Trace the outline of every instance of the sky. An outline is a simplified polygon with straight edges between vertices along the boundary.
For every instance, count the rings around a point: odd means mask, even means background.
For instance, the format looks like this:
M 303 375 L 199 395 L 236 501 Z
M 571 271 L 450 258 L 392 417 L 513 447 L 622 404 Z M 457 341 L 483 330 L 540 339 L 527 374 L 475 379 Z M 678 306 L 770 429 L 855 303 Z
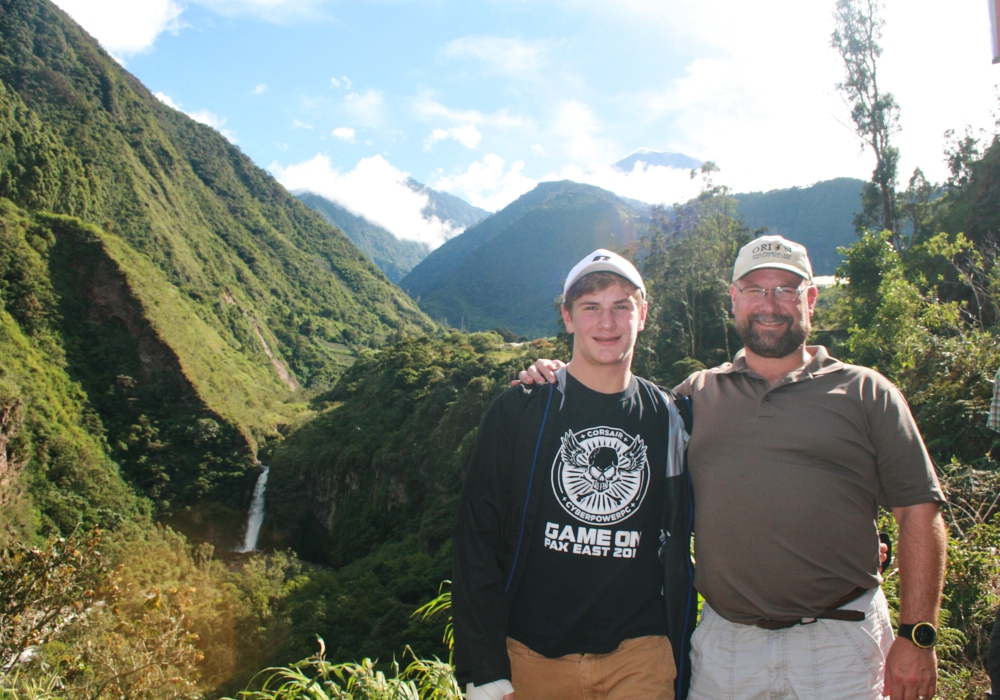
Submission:
M 622 172 L 610 166 L 638 148 L 681 153 L 719 165 L 716 181 L 741 192 L 803 186 L 842 175 L 868 179 L 875 161 L 851 130 L 849 109 L 835 89 L 844 69 L 830 46 L 834 0 L 333 0 L 54 0 L 164 102 L 217 130 L 290 189 L 311 188 L 400 236 L 438 246 L 456 230 L 419 212 L 427 201 L 405 186 L 407 176 L 493 212 L 545 180 L 573 179 L 653 204 L 683 201 L 697 193 L 699 185 L 686 171 L 659 167 Z M 945 180 L 944 131 L 994 129 L 1000 65 L 993 66 L 987 0 L 887 0 L 880 80 L 901 106 L 901 183 L 919 166 L 931 180 Z

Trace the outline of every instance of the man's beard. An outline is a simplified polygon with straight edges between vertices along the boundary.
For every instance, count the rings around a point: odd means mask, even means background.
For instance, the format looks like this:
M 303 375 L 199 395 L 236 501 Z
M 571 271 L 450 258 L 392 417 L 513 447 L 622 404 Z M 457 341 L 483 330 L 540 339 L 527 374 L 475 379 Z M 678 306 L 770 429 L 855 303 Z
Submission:
M 736 322 L 736 331 L 748 350 L 761 357 L 772 358 L 781 358 L 792 354 L 804 344 L 810 332 L 808 320 L 804 320 L 803 324 L 796 325 L 795 320 L 792 316 L 781 314 L 767 314 L 760 313 L 749 315 L 744 323 Z M 786 323 L 786 329 L 780 333 L 760 333 L 754 321 L 769 323 Z

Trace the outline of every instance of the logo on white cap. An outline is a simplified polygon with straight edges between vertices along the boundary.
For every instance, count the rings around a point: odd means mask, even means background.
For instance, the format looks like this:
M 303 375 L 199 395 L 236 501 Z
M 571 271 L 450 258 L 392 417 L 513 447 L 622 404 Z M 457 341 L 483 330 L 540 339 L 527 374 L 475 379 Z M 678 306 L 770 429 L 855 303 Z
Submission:
M 794 273 L 808 280 L 812 279 L 813 275 L 810 261 L 805 247 L 776 235 L 767 235 L 750 242 L 740 250 L 733 271 L 733 283 L 757 269 L 768 268 L 783 269 Z
M 645 286 L 640 274 L 633 264 L 621 256 L 611 251 L 604 249 L 598 249 L 582 259 L 570 272 L 565 281 L 563 293 L 564 299 L 568 294 L 569 290 L 576 281 L 587 274 L 603 271 L 615 273 L 632 283 L 640 290 L 645 300 L 646 294 Z

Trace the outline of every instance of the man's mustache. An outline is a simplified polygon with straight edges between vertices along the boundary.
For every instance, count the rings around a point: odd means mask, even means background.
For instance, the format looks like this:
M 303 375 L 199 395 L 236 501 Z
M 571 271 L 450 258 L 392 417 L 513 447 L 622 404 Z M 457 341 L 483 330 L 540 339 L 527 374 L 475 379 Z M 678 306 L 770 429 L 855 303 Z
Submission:
M 784 323 L 790 325 L 794 324 L 794 318 L 788 315 L 780 314 L 767 314 L 759 313 L 750 315 L 749 320 L 752 323 L 756 322 L 772 324 L 777 323 Z

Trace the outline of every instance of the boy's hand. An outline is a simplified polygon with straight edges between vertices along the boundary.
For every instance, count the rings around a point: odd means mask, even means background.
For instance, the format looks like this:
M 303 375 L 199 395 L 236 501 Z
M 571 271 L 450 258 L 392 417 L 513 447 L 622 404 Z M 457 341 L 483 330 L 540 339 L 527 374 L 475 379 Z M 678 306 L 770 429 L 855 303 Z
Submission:
M 511 386 L 515 386 L 520 383 L 529 384 L 542 383 L 546 382 L 556 384 L 556 379 L 555 372 L 565 366 L 565 363 L 559 360 L 550 360 L 541 358 L 526 370 L 522 370 L 519 374 L 519 379 L 511 382 Z

